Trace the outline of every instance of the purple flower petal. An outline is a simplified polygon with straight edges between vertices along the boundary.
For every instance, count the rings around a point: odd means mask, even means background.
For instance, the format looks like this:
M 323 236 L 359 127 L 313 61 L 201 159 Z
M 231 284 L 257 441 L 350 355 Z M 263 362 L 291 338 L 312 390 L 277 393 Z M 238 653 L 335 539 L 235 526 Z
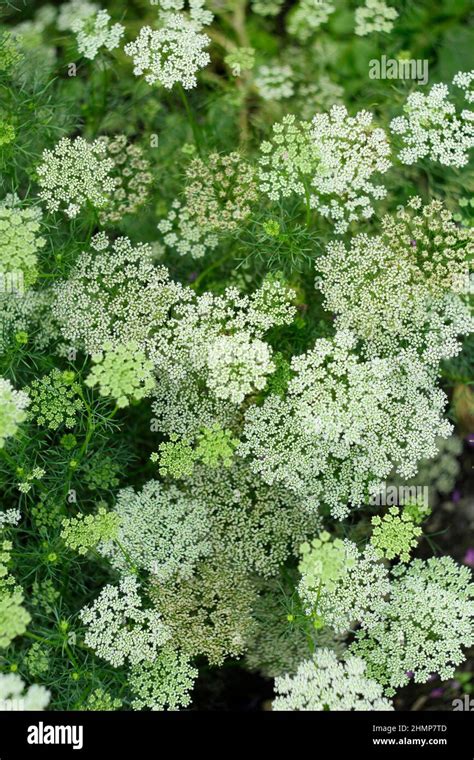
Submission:
M 469 547 L 466 552 L 463 560 L 464 564 L 465 564 L 471 567 L 474 567 L 474 547 Z

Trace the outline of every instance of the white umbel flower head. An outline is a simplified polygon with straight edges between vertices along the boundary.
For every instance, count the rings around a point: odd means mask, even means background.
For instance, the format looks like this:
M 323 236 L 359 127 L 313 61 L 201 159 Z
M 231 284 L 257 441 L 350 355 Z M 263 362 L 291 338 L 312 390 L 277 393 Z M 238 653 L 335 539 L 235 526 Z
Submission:
M 115 667 L 119 667 L 127 661 L 132 665 L 144 662 L 153 662 L 157 657 L 159 650 L 171 635 L 156 611 L 142 609 L 142 601 L 139 594 L 139 583 L 133 575 L 122 577 L 118 587 L 106 585 L 92 605 L 83 609 L 80 614 L 82 622 L 87 626 L 85 643 L 95 651 L 97 655 L 109 662 Z
M 356 9 L 355 14 L 355 33 L 360 36 L 364 36 L 376 32 L 390 33 L 393 28 L 393 22 L 399 15 L 395 8 L 390 7 L 382 0 L 365 0 L 365 5 Z
M 457 337 L 473 331 L 474 323 L 468 307 L 456 293 L 456 287 L 462 280 L 467 263 L 474 250 L 474 230 L 457 226 L 448 210 L 439 200 L 422 207 L 421 199 L 414 198 L 394 216 L 388 215 L 381 219 L 382 234 L 374 237 L 363 234 L 355 236 L 348 247 L 341 241 L 329 242 L 326 253 L 318 260 L 318 270 L 322 277 L 318 284 L 324 294 L 326 310 L 336 314 L 336 324 L 339 328 L 352 330 L 364 340 L 364 353 L 390 357 L 407 345 L 419 352 L 425 362 L 433 365 L 458 353 L 461 347 Z
M 347 516 L 349 505 L 364 505 L 370 481 L 375 477 L 386 478 L 394 466 L 402 477 L 411 477 L 416 473 L 418 460 L 436 454 L 436 436 L 448 437 L 452 428 L 442 416 L 447 400 L 445 394 L 436 387 L 433 370 L 425 366 L 414 351 L 407 350 L 389 359 L 376 358 L 362 363 L 354 349 L 354 337 L 347 331 L 339 331 L 333 340 L 318 339 L 311 351 L 293 359 L 292 366 L 295 376 L 289 381 L 287 399 L 269 395 L 262 405 L 248 408 L 243 439 L 237 453 L 249 458 L 251 469 L 269 484 L 280 483 L 307 499 L 309 505 L 316 507 L 322 502 L 332 507 L 332 514 L 339 519 Z
M 156 31 L 148 26 L 143 26 L 136 40 L 126 45 L 124 49 L 126 54 L 133 58 L 135 76 L 145 74 L 145 81 L 152 86 L 157 83 L 170 90 L 177 83 L 181 84 L 184 89 L 193 89 L 197 83 L 196 75 L 198 71 L 208 65 L 210 61 L 210 56 L 205 50 L 210 41 L 209 37 L 196 31 L 195 25 L 180 14 L 173 14 L 168 19 L 164 27 Z
M 407 565 L 399 564 L 392 569 L 393 580 L 389 597 L 381 603 L 382 619 L 370 628 L 360 629 L 350 647 L 350 652 L 365 659 L 370 674 L 386 687 L 385 693 L 392 696 L 398 688 L 407 685 L 411 671 L 415 683 L 424 683 L 436 672 L 443 682 L 453 677 L 456 669 L 465 659 L 463 648 L 473 647 L 474 639 L 473 619 L 474 615 L 472 572 L 469 567 L 457 565 L 451 557 L 433 557 L 426 561 L 417 559 Z
M 382 185 L 375 185 L 372 180 L 373 174 L 383 174 L 391 167 L 390 148 L 384 129 L 373 127 L 371 113 L 363 109 L 351 118 L 344 105 L 334 105 L 328 113 L 316 114 L 311 123 L 304 121 L 296 122 L 294 115 L 287 115 L 281 122 L 274 125 L 272 140 L 262 142 L 259 175 L 260 189 L 274 201 L 296 194 L 309 200 L 311 206 L 334 223 L 336 232 L 344 233 L 351 222 L 363 218 L 370 218 L 374 212 L 371 200 L 386 197 L 386 188 Z
M 374 212 L 371 200 L 385 198 L 386 190 L 383 185 L 376 185 L 371 181 L 372 175 L 385 173 L 391 167 L 390 148 L 385 131 L 372 125 L 372 114 L 364 110 L 358 112 L 354 117 L 350 117 L 345 106 L 334 105 L 328 113 L 318 114 L 313 118 L 311 134 L 314 144 L 314 149 L 320 161 L 312 182 L 315 193 L 311 199 L 311 206 L 335 222 L 335 232 L 345 232 L 350 222 L 363 218 L 370 218 Z
M 160 20 L 167 20 L 170 16 L 179 12 L 187 14 L 190 20 L 194 25 L 197 31 L 200 31 L 203 27 L 211 24 L 214 17 L 212 12 L 205 8 L 205 0 L 159 0 L 159 5 L 161 9 Z
M 174 486 L 165 487 L 161 482 L 152 480 L 147 482 L 138 494 L 130 486 L 119 491 L 115 511 L 120 519 L 119 540 L 127 555 L 137 567 L 153 574 L 154 580 L 164 583 L 174 576 L 183 579 L 190 578 L 199 560 L 210 553 L 210 516 L 206 502 L 198 494 L 196 498 L 188 496 Z M 101 553 L 111 558 L 112 564 L 120 570 L 126 569 L 125 557 L 113 540 L 103 543 L 100 547 Z
M 42 711 L 48 706 L 51 694 L 44 686 L 34 684 L 28 687 L 23 681 L 19 675 L 15 673 L 9 673 L 5 674 L 0 674 L 0 711 Z
M 449 87 L 445 84 L 435 84 L 426 95 L 420 92 L 414 92 L 409 95 L 403 110 L 405 115 L 394 118 L 391 122 L 390 127 L 393 133 L 401 136 L 403 146 L 398 155 L 402 163 L 410 165 L 421 159 L 429 159 L 445 166 L 463 167 L 469 162 L 468 150 L 474 147 L 474 112 L 465 109 L 459 114 L 454 104 L 449 99 Z M 455 77 L 454 84 L 458 86 L 460 81 L 464 82 L 459 72 Z
M 474 82 L 474 69 L 469 72 L 463 72 L 461 71 L 456 74 L 453 79 L 453 84 L 458 87 L 464 91 L 464 95 L 466 99 L 469 103 L 474 103 L 474 91 L 471 90 L 472 83 Z
M 100 9 L 99 5 L 88 0 L 69 0 L 69 2 L 62 3 L 59 10 L 58 18 L 56 23 L 58 30 L 63 31 L 72 30 L 74 24 L 82 20 L 84 20 L 96 14 Z
M 167 320 L 169 309 L 182 297 L 183 289 L 178 283 L 171 282 L 166 268 L 154 266 L 151 246 L 144 244 L 132 245 L 129 239 L 122 237 L 110 243 L 105 234 L 99 232 L 91 241 L 92 251 L 84 251 L 79 257 L 68 279 L 55 285 L 54 314 L 65 340 L 91 354 L 100 352 L 107 341 L 114 346 L 134 341 L 144 350 L 147 338 Z
M 302 42 L 306 42 L 319 28 L 323 24 L 327 22 L 331 14 L 335 11 L 336 7 L 332 0 L 301 0 L 296 6 L 288 15 L 287 29 L 290 34 L 295 36 Z
M 208 386 L 218 399 L 230 399 L 233 403 L 240 404 L 248 394 L 264 388 L 267 375 L 274 371 L 275 366 L 271 360 L 271 349 L 266 343 L 258 339 L 253 339 L 247 334 L 243 332 L 232 335 L 220 335 L 209 346 L 207 354 L 208 378 Z
M 112 50 L 118 47 L 125 30 L 124 26 L 120 24 L 109 25 L 111 18 L 106 10 L 100 10 L 96 15 L 77 19 L 71 25 L 71 29 L 77 36 L 77 43 L 79 52 L 86 58 L 93 60 L 101 48 L 104 47 L 108 50 Z
M 331 649 L 318 649 L 311 660 L 303 661 L 294 676 L 286 675 L 279 677 L 275 680 L 275 690 L 277 694 L 272 706 L 274 711 L 373 711 L 394 710 L 391 702 L 383 696 L 382 687 L 374 680 L 367 678 L 365 661 L 356 657 L 349 657 L 341 663 Z
M 16 525 L 20 522 L 21 514 L 19 510 L 15 509 L 8 509 L 5 511 L 0 513 L 0 531 L 7 525 Z
M 89 143 L 80 136 L 72 140 L 66 137 L 61 139 L 53 149 L 43 151 L 42 163 L 37 169 L 41 191 L 39 195 L 46 205 L 49 211 L 55 212 L 61 209 L 70 218 L 75 218 L 83 207 L 89 204 L 96 208 L 100 208 L 106 205 L 109 197 L 119 184 L 119 178 L 111 176 L 115 166 L 113 159 L 108 157 L 105 143 L 99 140 Z

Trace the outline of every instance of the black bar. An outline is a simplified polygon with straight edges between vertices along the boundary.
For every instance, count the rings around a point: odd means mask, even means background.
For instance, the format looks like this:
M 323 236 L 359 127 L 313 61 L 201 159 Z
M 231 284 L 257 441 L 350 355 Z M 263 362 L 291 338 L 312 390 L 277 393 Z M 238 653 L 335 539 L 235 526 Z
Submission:
M 134 759 L 170 757 L 185 752 L 194 757 L 198 751 L 211 756 L 225 757 L 238 751 L 255 754 L 259 750 L 266 758 L 272 751 L 292 757 L 330 758 L 333 751 L 339 757 L 386 757 L 449 758 L 453 760 L 472 760 L 474 756 L 473 729 L 473 716 L 471 712 L 389 712 L 354 713 L 348 712 L 318 713 L 285 713 L 205 712 L 184 711 L 175 713 L 127 712 L 100 713 L 96 712 L 6 712 L 0 713 L 0 760 L 16 760 L 25 757 L 82 757 L 91 758 L 130 757 Z M 50 738 L 55 739 L 59 744 L 46 744 Z M 28 743 L 33 741 L 42 739 L 42 744 Z

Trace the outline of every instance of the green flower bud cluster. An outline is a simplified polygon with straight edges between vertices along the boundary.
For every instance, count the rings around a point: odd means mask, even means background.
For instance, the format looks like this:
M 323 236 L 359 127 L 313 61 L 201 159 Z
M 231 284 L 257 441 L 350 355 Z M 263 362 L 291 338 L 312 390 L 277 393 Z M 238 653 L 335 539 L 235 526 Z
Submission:
M 2 289 L 16 289 L 20 291 L 32 285 L 37 279 L 38 252 L 46 245 L 46 240 L 38 234 L 41 228 L 42 213 L 38 207 L 23 208 L 18 207 L 18 199 L 14 196 L 6 199 L 0 203 L 0 272 L 4 281 Z M 16 135 L 12 126 L 0 120 L 0 146 L 12 141 Z M 11 279 L 11 286 L 7 278 L 7 274 Z
M 377 557 L 391 560 L 399 557 L 402 562 L 409 562 L 411 552 L 417 545 L 419 536 L 423 533 L 421 528 L 417 527 L 410 513 L 393 505 L 383 517 L 374 516 L 371 522 L 374 527 L 370 542 L 375 548 Z
M 114 398 L 119 408 L 127 407 L 131 401 L 139 401 L 149 394 L 154 387 L 153 366 L 135 341 L 130 341 L 114 348 L 108 341 L 104 346 L 104 351 L 92 355 L 94 366 L 85 382 L 90 387 L 98 386 L 100 395 Z
M 190 440 L 180 439 L 177 434 L 170 434 L 170 441 L 159 445 L 159 455 L 155 453 L 151 456 L 152 461 L 159 461 L 159 473 L 164 477 L 168 476 L 177 479 L 189 477 L 193 474 L 195 462 L 201 462 L 209 467 L 216 468 L 222 466 L 227 468 L 231 466 L 233 461 L 233 454 L 238 442 L 230 430 L 222 428 L 217 424 L 209 428 L 204 427 L 196 439 L 196 446 L 193 450 Z
M 56 368 L 48 374 L 32 382 L 28 390 L 32 400 L 30 414 L 39 426 L 46 427 L 51 430 L 57 430 L 62 424 L 67 428 L 73 428 L 77 423 L 77 416 L 84 408 L 84 404 L 80 396 L 81 392 L 80 385 L 74 381 L 74 373 L 68 371 L 62 372 Z
M 61 536 L 68 548 L 72 549 L 84 556 L 88 551 L 95 548 L 101 541 L 108 541 L 117 538 L 120 524 L 120 516 L 115 512 L 107 512 L 105 508 L 100 507 L 96 515 L 91 514 L 87 515 L 79 514 L 75 517 L 71 518 L 65 518 L 62 523 L 62 527 Z

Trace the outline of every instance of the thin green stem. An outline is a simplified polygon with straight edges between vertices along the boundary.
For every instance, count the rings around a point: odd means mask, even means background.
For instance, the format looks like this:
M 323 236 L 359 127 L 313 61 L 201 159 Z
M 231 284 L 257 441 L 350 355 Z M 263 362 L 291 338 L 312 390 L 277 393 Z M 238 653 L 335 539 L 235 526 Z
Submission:
M 190 105 L 184 89 L 180 82 L 177 86 L 179 92 L 187 114 L 188 120 L 192 130 L 195 144 L 199 155 L 202 155 L 202 140 L 201 131 Z
M 124 557 L 131 570 L 136 574 L 137 570 L 130 557 L 130 556 L 121 543 L 116 537 L 114 541 L 120 550 Z
M 303 184 L 305 196 L 306 218 L 306 225 L 308 228 L 311 227 L 312 220 L 311 197 L 310 191 L 307 182 L 306 178 L 299 171 L 300 180 Z
M 46 644 L 57 649 L 58 643 L 28 631 L 27 631 L 23 633 L 23 637 L 29 638 L 33 640 L 38 641 L 44 644 Z

